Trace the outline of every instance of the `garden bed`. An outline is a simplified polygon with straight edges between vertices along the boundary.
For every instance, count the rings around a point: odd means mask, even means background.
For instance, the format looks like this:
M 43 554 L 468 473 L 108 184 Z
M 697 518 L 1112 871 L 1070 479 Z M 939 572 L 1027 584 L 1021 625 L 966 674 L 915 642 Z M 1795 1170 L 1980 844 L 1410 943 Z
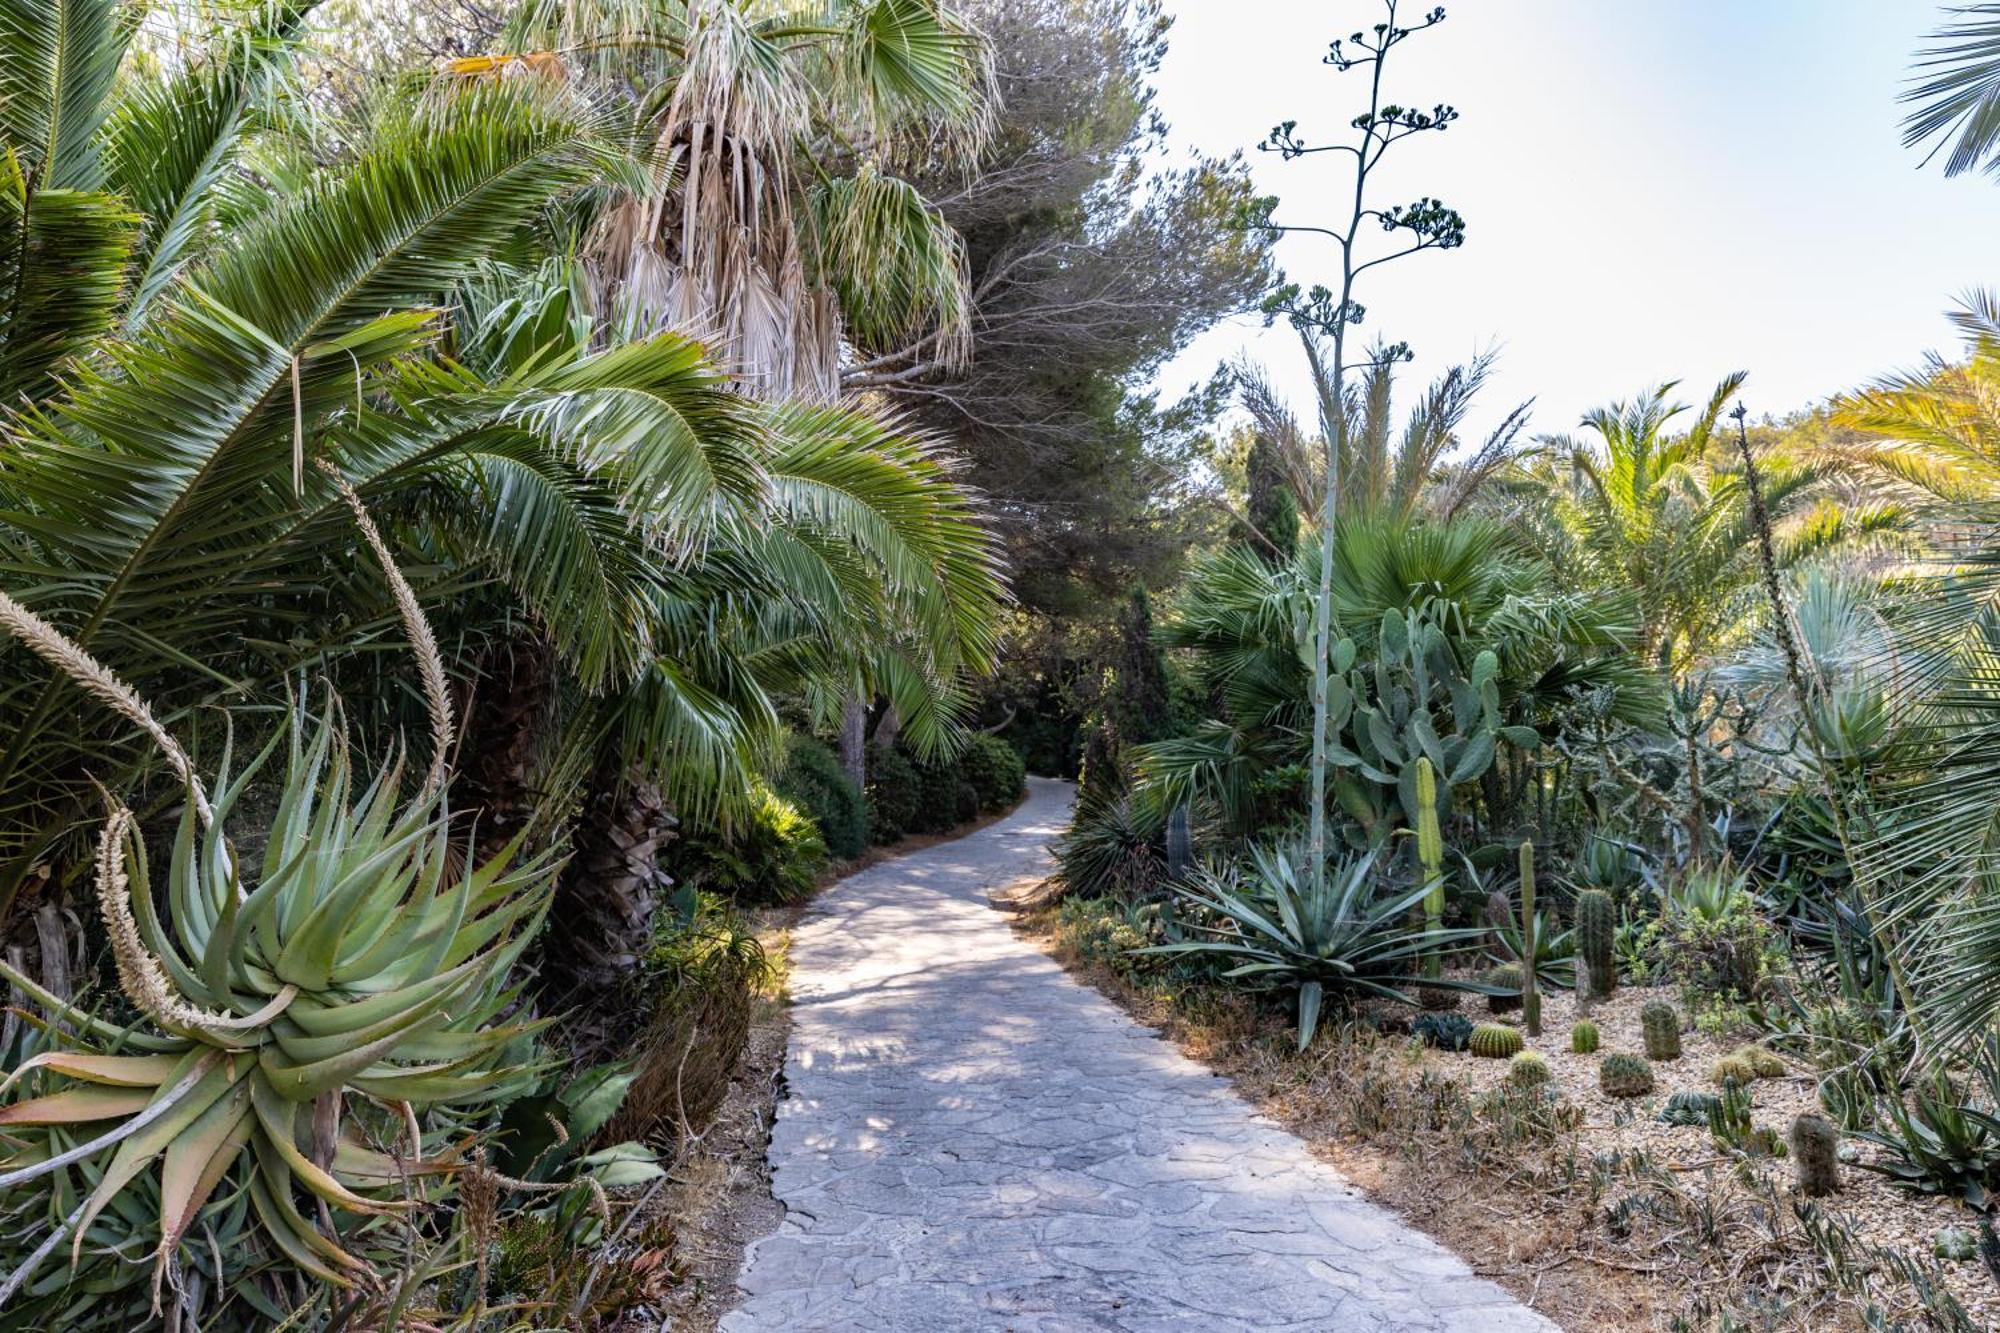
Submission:
M 1598 1054 L 1572 1054 L 1568 1041 L 1578 1002 L 1566 991 L 1543 996 L 1543 1035 L 1525 1043 L 1548 1060 L 1550 1098 L 1508 1091 L 1508 1062 L 1429 1048 L 1399 1030 L 1412 1011 L 1388 1010 L 1325 1026 L 1309 1050 L 1300 1054 L 1286 1014 L 1240 994 L 1176 983 L 1105 947 L 1106 934 L 1079 922 L 1080 905 L 1032 911 L 1016 920 L 1063 964 L 1236 1084 L 1242 1093 L 1363 1187 L 1567 1328 L 1633 1330 L 1729 1328 L 1822 1329 L 1880 1327 L 2000 1329 L 2000 1287 L 1977 1257 L 1948 1262 L 1932 1255 L 1940 1230 L 1975 1232 L 1977 1219 L 1957 1200 L 1916 1196 L 1844 1161 L 1841 1192 L 1825 1200 L 1805 1200 L 1794 1185 L 1792 1163 L 1720 1149 L 1707 1126 L 1664 1125 L 1655 1116 L 1674 1091 L 1717 1092 L 1711 1067 L 1752 1035 L 1684 1032 L 1681 1058 L 1653 1063 L 1656 1090 L 1637 1099 L 1610 1098 L 1598 1086 L 1598 1064 L 1605 1054 L 1643 1050 L 1639 1011 L 1648 1000 L 1676 998 L 1668 988 L 1627 988 L 1590 1008 L 1603 1040 Z M 1795 1114 L 1818 1110 L 1815 1079 L 1790 1061 L 1787 1075 L 1752 1083 L 1753 1124 L 1784 1133 Z M 1491 1015 L 1482 999 L 1461 1001 L 1466 1018 L 1520 1026 L 1521 1014 Z

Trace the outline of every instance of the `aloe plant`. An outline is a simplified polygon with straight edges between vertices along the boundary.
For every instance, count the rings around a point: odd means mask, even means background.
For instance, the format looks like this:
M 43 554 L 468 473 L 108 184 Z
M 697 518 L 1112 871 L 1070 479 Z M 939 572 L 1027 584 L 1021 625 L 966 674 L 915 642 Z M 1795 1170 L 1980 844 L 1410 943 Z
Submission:
M 44 1241 L 0 1283 L 0 1305 L 20 1291 L 64 1237 L 75 1267 L 91 1229 L 103 1218 L 116 1247 L 141 1234 L 155 1251 L 155 1293 L 204 1209 L 248 1206 L 258 1231 L 289 1265 L 341 1286 L 371 1274 L 338 1226 L 316 1225 L 299 1208 L 301 1195 L 354 1229 L 416 1208 L 411 1184 L 459 1165 L 449 1153 L 427 1155 L 419 1114 L 429 1108 L 480 1106 L 516 1089 L 537 1023 L 501 1021 L 515 1004 L 507 973 L 546 912 L 556 866 L 547 856 L 519 862 L 517 842 L 482 864 L 454 847 L 444 793 L 454 721 L 435 644 L 413 596 L 352 490 L 341 489 L 382 567 L 418 658 L 432 721 L 433 762 L 414 799 L 401 800 L 401 760 L 391 760 L 357 793 L 345 736 L 331 705 L 310 736 L 295 710 L 284 782 L 253 881 L 225 827 L 277 740 L 235 776 L 225 748 L 212 800 L 185 753 L 128 686 L 35 614 L 0 593 L 0 626 L 156 741 L 188 792 L 159 893 L 131 811 L 115 805 L 98 838 L 95 887 L 124 995 L 140 1016 L 128 1029 L 93 1017 L 77 1020 L 76 1047 L 46 1048 L 19 1063 L 0 1088 L 17 1098 L 0 1106 L 0 1193 L 52 1176 Z M 3 963 L 0 973 L 52 1012 L 61 1002 Z M 359 1114 L 369 1102 L 388 1114 Z

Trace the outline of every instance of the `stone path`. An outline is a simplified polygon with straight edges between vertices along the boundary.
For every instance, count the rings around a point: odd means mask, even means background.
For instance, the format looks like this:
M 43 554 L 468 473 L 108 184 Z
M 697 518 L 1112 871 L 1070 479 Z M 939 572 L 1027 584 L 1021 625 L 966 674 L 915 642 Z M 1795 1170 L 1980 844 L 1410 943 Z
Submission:
M 720 1323 L 724 1333 L 1124 1330 L 1410 1330 L 1514 1333 L 1555 1328 L 1433 1242 L 1371 1203 L 1230 1089 L 1016 936 L 985 892 L 1046 866 L 1046 845 L 1068 819 L 1070 787 L 1039 780 L 1014 816 L 966 838 L 878 865 L 830 889 L 796 933 L 793 949 L 794 1026 L 771 1150 L 775 1193 L 788 1212 L 778 1232 L 752 1245 L 739 1281 L 745 1300 Z

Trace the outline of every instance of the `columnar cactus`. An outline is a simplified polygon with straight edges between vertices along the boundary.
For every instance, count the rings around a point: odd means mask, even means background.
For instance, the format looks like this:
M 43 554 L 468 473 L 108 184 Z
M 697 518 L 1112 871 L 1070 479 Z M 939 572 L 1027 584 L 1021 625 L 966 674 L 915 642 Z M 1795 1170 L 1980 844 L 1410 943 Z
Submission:
M 1614 954 L 1615 912 L 1610 895 L 1602 890 L 1587 890 L 1577 896 L 1575 911 L 1575 932 L 1578 960 L 1583 965 L 1579 975 L 1587 978 L 1586 999 L 1601 999 L 1611 995 L 1616 985 Z
M 1620 1052 L 1606 1056 L 1599 1066 L 1600 1088 L 1607 1095 L 1620 1098 L 1633 1098 L 1651 1092 L 1654 1086 L 1653 1074 L 1647 1061 L 1636 1055 Z
M 1522 986 L 1521 990 L 1526 1030 L 1530 1037 L 1539 1037 L 1542 1031 L 1540 998 L 1536 973 L 1538 940 L 1536 930 L 1535 907 L 1534 848 L 1531 840 L 1523 840 L 1519 850 L 1521 893 Z
M 1801 1192 L 1809 1197 L 1824 1197 L 1840 1190 L 1838 1155 L 1839 1131 L 1831 1122 L 1816 1114 L 1806 1113 L 1793 1118 L 1788 1137 L 1797 1181 Z
M 1501 1024 L 1481 1023 L 1474 1028 L 1469 1041 L 1469 1049 L 1475 1057 L 1499 1059 L 1509 1058 L 1521 1052 L 1524 1046 L 1523 1037 L 1517 1029 Z
M 1677 1060 L 1682 1054 L 1680 1016 L 1670 1003 L 1656 1000 L 1647 1003 L 1640 1012 L 1645 1051 L 1648 1058 L 1657 1061 Z
M 1415 821 L 1418 859 L 1425 887 L 1423 908 L 1427 932 L 1442 931 L 1445 902 L 1442 835 L 1438 817 L 1436 776 L 1428 757 L 1419 757 L 1416 762 L 1417 817 Z M 1434 945 L 1425 953 L 1425 976 L 1436 978 L 1441 973 L 1441 957 Z
M 1573 1025 L 1570 1035 L 1570 1043 L 1573 1054 L 1592 1054 L 1600 1048 L 1600 1033 L 1596 1024 L 1589 1020 L 1580 1020 Z

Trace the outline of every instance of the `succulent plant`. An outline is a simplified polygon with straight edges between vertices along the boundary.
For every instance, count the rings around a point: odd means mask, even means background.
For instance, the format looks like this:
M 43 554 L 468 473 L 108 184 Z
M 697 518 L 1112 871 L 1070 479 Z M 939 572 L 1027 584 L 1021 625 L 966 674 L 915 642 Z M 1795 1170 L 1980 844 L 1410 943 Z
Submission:
M 1521 1050 L 1511 1057 L 1507 1076 L 1510 1083 L 1518 1087 L 1533 1087 L 1547 1083 L 1553 1075 L 1545 1057 L 1535 1051 Z
M 1519 1010 L 1523 1004 L 1523 970 L 1518 963 L 1503 963 L 1487 969 L 1480 974 L 1479 981 L 1486 986 L 1496 988 L 1498 993 L 1488 994 L 1486 998 L 1489 1010 L 1496 1014 Z
M 1640 1056 L 1628 1053 L 1618 1052 L 1606 1056 L 1599 1066 L 1600 1089 L 1607 1095 L 1620 1098 L 1631 1098 L 1645 1095 L 1653 1090 L 1654 1078 L 1650 1065 Z
M 1835 1193 L 1840 1189 L 1838 1153 L 1840 1134 L 1838 1128 L 1825 1118 L 1815 1114 L 1805 1113 L 1794 1117 L 1788 1135 L 1797 1183 L 1801 1193 L 1809 1197 L 1821 1197 Z
M 1661 1123 L 1684 1127 L 1708 1126 L 1711 1113 L 1719 1101 L 1715 1095 L 1696 1091 L 1683 1090 L 1672 1093 L 1656 1118 Z
M 1641 1011 L 1641 1025 L 1646 1056 L 1653 1061 L 1669 1061 L 1679 1059 L 1682 1053 L 1680 1016 L 1671 1004 L 1664 1001 L 1654 1000 L 1645 1004 Z
M 1978 1252 L 1977 1242 L 1969 1230 L 1959 1227 L 1944 1227 L 1936 1233 L 1933 1245 L 1933 1253 L 1936 1257 L 1955 1262 L 1967 1262 L 1976 1257 Z
M 1726 1087 L 1731 1083 L 1747 1086 L 1757 1078 L 1755 1064 L 1742 1054 L 1731 1054 L 1716 1061 L 1710 1073 L 1715 1084 Z
M 1521 932 L 1523 942 L 1530 942 L 1536 939 L 1534 852 L 1534 842 L 1525 839 L 1519 847 L 1519 867 L 1521 890 Z M 1539 1037 L 1542 1031 L 1541 1016 L 1541 1001 L 1537 983 L 1536 968 L 1539 960 L 1533 957 L 1534 950 L 1531 946 L 1526 952 L 1521 967 L 1521 992 L 1525 1026 L 1528 1036 Z
M 1602 890 L 1592 889 L 1579 893 L 1575 906 L 1575 935 L 1577 956 L 1581 965 L 1579 978 L 1587 988 L 1584 999 L 1607 998 L 1615 990 L 1617 977 L 1614 956 L 1616 925 L 1615 908 L 1610 895 Z
M 1501 1059 L 1511 1057 L 1523 1050 L 1524 1042 L 1519 1030 L 1502 1024 L 1480 1023 L 1473 1029 L 1468 1042 L 1469 1051 L 1476 1057 Z
M 39 619 L 8 602 L 7 627 L 155 740 L 189 792 L 158 895 L 132 812 L 115 807 L 98 837 L 95 886 L 123 993 L 142 1018 L 129 1028 L 74 1015 L 79 1048 L 45 1049 L 12 1069 L 0 1091 L 21 1098 L 0 1106 L 0 1192 L 76 1165 L 87 1189 L 71 1211 L 52 1201 L 46 1242 L 9 1281 L 10 1289 L 67 1236 L 74 1265 L 94 1224 L 116 1221 L 154 1249 L 156 1285 L 206 1208 L 243 1216 L 290 1265 L 342 1286 L 373 1277 L 371 1266 L 299 1211 L 299 1195 L 358 1222 L 408 1213 L 412 1183 L 462 1166 L 448 1153 L 428 1157 L 418 1116 L 428 1108 L 480 1106 L 516 1088 L 537 1022 L 503 1022 L 517 996 L 507 974 L 547 909 L 557 865 L 547 857 L 517 865 L 515 844 L 480 866 L 467 848 L 455 849 L 443 792 L 453 723 L 440 660 L 416 602 L 351 490 L 344 493 L 387 575 L 417 654 L 432 715 L 434 761 L 414 800 L 401 801 L 401 762 L 391 762 L 357 794 L 346 743 L 331 707 L 310 738 L 295 711 L 285 778 L 254 881 L 223 829 L 276 740 L 236 777 L 225 747 L 211 803 L 186 754 L 127 685 Z M 10 968 L 7 978 L 46 1008 L 56 1000 Z M 67 1176 L 53 1182 L 52 1197 L 70 1194 Z M 376 1147 L 401 1141 L 396 1157 Z
M 1783 1078 L 1789 1071 L 1782 1060 L 1767 1048 L 1754 1044 L 1747 1044 L 1734 1050 L 1731 1055 L 1750 1063 L 1755 1078 Z
M 1418 1015 L 1411 1023 L 1412 1034 L 1429 1045 L 1438 1049 L 1452 1051 L 1465 1051 L 1475 1030 L 1473 1023 L 1462 1015 L 1455 1013 L 1426 1013 Z
M 1572 1026 L 1570 1034 L 1570 1044 L 1572 1052 L 1578 1054 L 1588 1054 L 1596 1052 L 1600 1045 L 1600 1033 L 1596 1024 L 1589 1020 L 1579 1020 Z
M 1712 1136 L 1718 1147 L 1726 1150 L 1742 1148 L 1753 1129 L 1751 1117 L 1752 1101 L 1747 1085 L 1731 1080 L 1725 1084 L 1721 1093 L 1715 1097 L 1709 1109 L 1708 1123 Z
M 1443 874 L 1443 845 L 1438 816 L 1436 775 L 1429 757 L 1419 756 L 1415 763 L 1417 809 L 1415 823 L 1417 857 L 1425 890 L 1423 905 L 1426 930 L 1434 936 L 1442 931 L 1445 906 L 1445 886 Z M 1425 976 L 1435 978 L 1441 973 L 1441 958 L 1437 949 L 1432 947 L 1426 954 L 1424 961 Z

